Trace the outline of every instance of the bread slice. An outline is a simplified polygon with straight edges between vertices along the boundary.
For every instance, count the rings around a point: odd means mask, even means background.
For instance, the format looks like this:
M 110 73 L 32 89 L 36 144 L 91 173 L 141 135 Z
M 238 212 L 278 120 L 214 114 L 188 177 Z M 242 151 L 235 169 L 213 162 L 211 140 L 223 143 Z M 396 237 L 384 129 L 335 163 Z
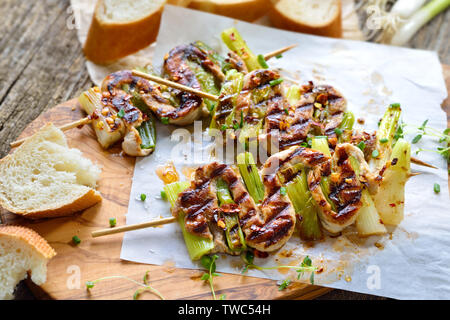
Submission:
M 41 218 L 70 215 L 75 212 L 88 208 L 101 200 L 101 196 L 94 188 L 100 176 L 100 169 L 88 159 L 84 158 L 78 149 L 69 149 L 64 135 L 61 130 L 52 124 L 48 124 L 28 139 L 11 154 L 0 160 L 0 205 L 11 212 L 22 215 L 28 218 Z
M 48 260 L 55 256 L 56 252 L 53 249 L 41 236 L 31 229 L 19 226 L 5 225 L 0 225 L 0 300 L 12 299 L 14 290 L 16 286 L 19 282 L 27 277 L 27 272 L 31 270 L 31 280 L 38 285 L 42 285 L 46 280 Z
M 254 21 L 268 13 L 271 7 L 270 0 L 194 0 L 190 3 L 189 7 L 195 9 L 212 13 L 226 16 L 237 19 L 251 22 Z
M 161 15 L 166 0 L 98 0 L 85 44 L 83 49 L 87 59 L 99 64 L 106 64 L 114 61 L 145 48 L 150 44 L 155 41 L 158 33 Z
M 341 0 L 275 0 L 269 15 L 271 22 L 275 27 L 293 31 L 338 38 L 342 36 Z

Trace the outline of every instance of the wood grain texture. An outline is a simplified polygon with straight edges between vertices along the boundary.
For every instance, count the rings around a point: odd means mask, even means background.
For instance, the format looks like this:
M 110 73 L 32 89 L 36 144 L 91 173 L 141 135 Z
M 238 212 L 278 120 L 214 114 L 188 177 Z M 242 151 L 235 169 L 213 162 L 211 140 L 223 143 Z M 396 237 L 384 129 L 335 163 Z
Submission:
M 44 111 L 57 104 L 72 98 L 92 85 L 86 70 L 84 60 L 76 35 L 76 30 L 70 28 L 73 22 L 69 9 L 69 0 L 48 0 L 32 1 L 0 0 L 0 85 L 0 157 L 5 156 L 10 150 L 9 143 L 15 140 L 26 126 Z M 437 51 L 442 63 L 450 64 L 449 42 L 450 38 L 450 10 L 447 10 L 422 29 L 409 44 L 410 47 Z M 378 297 L 352 293 L 339 290 L 334 290 L 322 298 L 333 299 L 369 299 Z M 19 289 L 17 296 L 28 299 L 32 296 L 29 293 Z M 136 279 L 140 280 L 143 275 L 136 272 Z M 450 103 L 448 98 L 445 105 L 449 111 Z M 39 296 L 46 296 L 41 291 Z M 446 69 L 447 75 L 450 70 Z
M 102 166 L 102 174 L 98 189 L 103 197 L 103 202 L 79 214 L 70 217 L 30 221 L 2 210 L 1 214 L 5 223 L 15 223 L 28 226 L 44 237 L 57 252 L 57 256 L 51 260 L 48 266 L 48 280 L 40 289 L 32 287 L 39 298 L 65 299 L 131 299 L 138 286 L 125 280 L 111 280 L 100 283 L 89 292 L 85 288 L 84 282 L 107 276 L 118 275 L 126 276 L 141 282 L 146 270 L 150 271 L 151 284 L 161 292 L 167 299 L 206 299 L 211 298 L 210 288 L 200 279 L 203 272 L 198 270 L 176 269 L 170 265 L 157 266 L 140 264 L 119 260 L 123 234 L 94 239 L 90 235 L 92 231 L 107 227 L 110 217 L 117 217 L 117 225 L 124 225 L 128 204 L 135 159 L 121 154 L 120 144 L 107 151 L 102 149 L 95 138 L 95 134 L 90 126 L 85 126 L 81 129 L 72 129 L 66 133 L 69 146 L 80 149 L 84 155 Z M 218 295 L 225 293 L 228 299 L 276 299 L 313 298 L 331 289 L 301 284 L 296 284 L 283 291 L 279 291 L 275 281 L 235 275 L 224 275 L 215 279 L 215 286 Z M 76 100 L 70 100 L 42 114 L 26 128 L 21 137 L 26 137 L 48 122 L 52 122 L 58 126 L 84 117 Z M 79 289 L 70 289 L 67 283 L 70 282 L 73 268 L 80 270 L 81 280 Z M 81 239 L 81 244 L 74 246 L 71 240 L 75 234 Z M 145 294 L 143 298 L 157 298 L 153 295 Z M 184 289 L 180 289 L 181 282 Z

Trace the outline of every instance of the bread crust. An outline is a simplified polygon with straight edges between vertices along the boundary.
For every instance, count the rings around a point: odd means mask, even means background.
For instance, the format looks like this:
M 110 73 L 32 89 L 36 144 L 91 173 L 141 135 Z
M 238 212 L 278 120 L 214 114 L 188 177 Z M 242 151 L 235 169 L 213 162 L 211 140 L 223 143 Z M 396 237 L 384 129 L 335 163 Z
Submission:
M 269 13 L 269 17 L 273 25 L 278 28 L 287 30 L 330 37 L 338 38 L 342 38 L 342 14 L 341 1 L 338 1 L 338 9 L 335 15 L 332 20 L 328 23 L 318 24 L 314 26 L 306 24 L 295 20 L 288 16 L 274 3 Z
M 270 10 L 271 6 L 270 0 L 245 0 L 235 1 L 231 2 L 226 0 L 193 0 L 189 6 L 190 8 L 213 13 L 241 20 L 252 22 L 263 16 Z
M 27 218 L 35 220 L 36 219 L 49 218 L 67 216 L 72 215 L 73 213 L 81 211 L 90 207 L 94 205 L 102 200 L 100 193 L 93 189 L 89 189 L 83 196 L 68 204 L 54 203 L 54 209 L 41 210 L 37 211 L 28 211 L 18 210 L 15 208 L 9 206 L 4 202 L 0 198 L 0 206 L 9 211 Z
M 99 0 L 96 6 L 86 41 L 83 48 L 84 53 L 87 59 L 98 64 L 105 64 L 109 63 L 136 52 L 146 47 L 156 40 L 162 13 L 163 5 L 157 10 L 145 17 L 137 20 L 124 22 L 107 22 L 101 20 L 99 11 L 104 0 Z
M 24 241 L 31 246 L 45 258 L 50 259 L 56 255 L 55 250 L 49 245 L 47 241 L 36 232 L 32 229 L 21 226 L 13 225 L 0 225 L 0 237 L 11 237 L 20 240 Z
M 102 200 L 101 194 L 97 191 L 89 187 L 85 186 L 87 192 L 70 203 L 54 203 L 52 208 L 44 210 L 29 211 L 21 210 L 11 206 L 0 197 L 0 206 L 11 212 L 25 217 L 31 219 L 36 219 L 66 216 L 70 215 L 88 208 L 94 205 Z M 14 153 L 12 153 L 0 160 L 0 167 L 9 163 L 14 158 Z M 42 127 L 35 135 L 39 135 L 55 126 L 51 123 L 48 123 Z M 26 140 L 19 148 L 23 148 L 30 144 L 36 143 L 33 139 L 34 135 Z M 64 139 L 64 145 L 68 147 L 66 142 Z

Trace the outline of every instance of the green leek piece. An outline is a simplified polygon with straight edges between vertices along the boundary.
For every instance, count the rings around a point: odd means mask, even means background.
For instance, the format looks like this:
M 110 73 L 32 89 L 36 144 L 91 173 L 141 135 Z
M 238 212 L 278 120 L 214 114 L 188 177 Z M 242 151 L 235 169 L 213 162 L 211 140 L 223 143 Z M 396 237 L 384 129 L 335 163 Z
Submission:
M 236 28 L 232 27 L 223 31 L 221 35 L 223 41 L 229 49 L 237 54 L 242 58 L 246 65 L 249 71 L 253 71 L 254 70 L 263 68 L 259 62 L 257 57 L 249 48 Z
M 390 225 L 397 225 L 401 222 L 403 218 L 405 191 L 405 185 L 410 175 L 410 154 L 411 150 L 409 142 L 403 139 L 399 139 L 394 146 L 390 159 L 390 164 L 385 171 L 382 182 L 377 192 L 373 198 L 378 212 L 383 222 Z
M 228 71 L 232 69 L 232 66 L 230 62 L 227 62 L 227 59 L 221 55 L 216 51 L 201 41 L 197 41 L 192 44 L 196 47 L 207 54 L 208 58 L 215 64 L 220 66 L 222 71 L 224 74 Z
M 249 152 L 245 152 L 237 155 L 237 164 L 241 175 L 243 179 L 249 193 L 256 203 L 260 203 L 264 198 L 264 187 L 255 162 L 251 153 Z
M 180 212 L 178 216 L 178 222 L 182 230 L 183 235 L 188 252 L 190 257 L 192 261 L 199 260 L 203 256 L 208 254 L 212 251 L 214 247 L 214 243 L 212 239 L 207 239 L 190 233 L 186 230 L 184 218 L 184 214 Z M 190 183 L 186 181 L 182 181 L 165 185 L 164 190 L 171 205 L 173 207 L 175 204 L 179 194 L 187 188 L 189 187 Z
M 296 85 L 293 85 L 289 87 L 286 93 L 286 97 L 288 101 L 290 106 L 296 105 L 299 100 L 300 100 L 301 96 L 300 87 Z
M 311 148 L 320 152 L 330 157 L 331 157 L 331 154 L 328 143 L 328 138 L 325 136 L 315 136 L 312 140 L 312 144 Z
M 355 116 L 354 115 L 351 111 L 348 111 L 344 113 L 342 121 L 339 126 L 340 129 L 345 130 L 352 130 L 354 125 L 355 120 Z
M 312 144 L 311 148 L 320 152 L 330 157 L 331 157 L 331 153 L 328 144 L 328 138 L 325 136 L 317 136 L 312 138 Z M 331 206 L 333 210 L 336 210 L 336 206 L 334 202 L 329 198 L 330 190 L 330 181 L 329 177 L 322 177 L 321 180 L 320 184 L 323 192 L 328 202 Z
M 308 188 L 306 172 L 303 169 L 302 172 L 295 177 L 291 182 L 286 185 L 287 193 L 294 207 L 296 213 L 301 217 L 299 226 L 301 238 L 305 240 L 316 240 L 322 238 L 322 233 L 318 216 L 318 208 L 312 197 L 312 196 Z
M 137 130 L 142 140 L 141 148 L 144 149 L 154 149 L 156 145 L 156 133 L 155 122 L 153 116 L 149 115 L 149 120 L 142 122 L 141 126 L 137 127 Z
M 220 205 L 232 203 L 234 203 L 234 201 L 232 197 L 227 184 L 223 179 L 219 178 L 216 183 L 216 190 Z
M 380 216 L 370 195 L 367 189 L 362 189 L 361 200 L 362 204 L 359 210 L 358 215 L 356 219 L 356 226 L 359 235 L 363 236 L 367 236 L 385 234 L 387 231 L 384 225 L 381 221 Z M 349 156 L 350 165 L 355 172 L 358 177 L 360 174 L 360 164 L 357 159 L 353 156 Z
M 226 73 L 226 78 L 222 86 L 220 92 L 220 96 L 232 99 L 226 101 L 229 103 L 217 103 L 212 115 L 210 127 L 213 128 L 221 128 L 224 124 L 227 128 L 231 128 L 233 124 L 236 101 L 239 94 L 242 91 L 244 75 L 236 70 L 232 69 Z
M 391 104 L 387 109 L 384 115 L 379 124 L 378 130 L 376 134 L 376 138 L 378 142 L 379 148 L 378 146 L 379 155 L 376 159 L 372 159 L 371 164 L 370 162 L 371 167 L 380 168 L 388 161 L 391 154 L 394 141 L 394 137 L 398 126 L 401 113 L 401 109 L 399 104 Z M 381 141 L 386 141 L 385 143 L 381 143 Z
M 228 245 L 231 250 L 246 250 L 246 244 L 244 235 L 240 226 L 239 221 L 237 214 L 231 215 L 224 215 L 225 225 L 226 226 L 225 233 Z M 219 178 L 216 183 L 216 190 L 220 205 L 234 203 L 229 188 L 227 184 L 223 179 Z
M 216 95 L 219 95 L 220 90 L 216 83 L 216 80 L 213 74 L 205 70 L 202 66 L 197 63 L 192 61 L 188 61 L 189 66 L 194 73 L 196 77 L 200 84 L 202 91 Z M 204 99 L 207 108 L 210 112 L 215 108 L 216 102 L 208 99 Z

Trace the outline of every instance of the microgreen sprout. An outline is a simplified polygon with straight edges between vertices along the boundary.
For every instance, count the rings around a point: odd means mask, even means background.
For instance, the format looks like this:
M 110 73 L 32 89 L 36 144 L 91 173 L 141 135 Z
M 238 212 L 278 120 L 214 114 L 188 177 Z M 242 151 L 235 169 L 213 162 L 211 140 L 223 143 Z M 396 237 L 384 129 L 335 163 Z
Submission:
M 217 255 L 208 256 L 206 255 L 201 258 L 201 263 L 206 270 L 208 270 L 208 272 L 206 272 L 202 275 L 201 280 L 206 281 L 208 282 L 211 290 L 212 295 L 214 300 L 217 300 L 214 289 L 213 282 L 213 278 L 221 275 L 215 272 L 216 268 L 216 263 L 214 262 L 218 259 Z M 225 296 L 223 294 L 221 297 L 220 295 L 220 300 L 224 300 Z
M 291 284 L 291 280 L 287 279 L 283 281 L 279 286 L 278 290 L 281 291 L 285 289 Z
M 242 274 L 246 273 L 250 269 L 256 269 L 261 271 L 263 270 L 286 269 L 284 268 L 293 269 L 297 272 L 297 279 L 299 280 L 305 272 L 311 272 L 310 279 L 310 283 L 314 285 L 314 274 L 317 269 L 316 267 L 312 266 L 312 260 L 307 256 L 303 259 L 302 263 L 298 266 L 285 266 L 263 267 L 258 266 L 253 263 L 254 259 L 254 255 L 252 251 L 248 251 L 241 255 L 241 257 L 246 264 L 241 272 Z
M 85 286 L 86 284 L 86 289 L 89 290 L 93 288 L 96 284 L 97 283 L 105 280 L 116 279 L 124 279 L 129 281 L 141 287 L 136 290 L 133 295 L 133 300 L 137 300 L 142 293 L 146 291 L 149 291 L 153 293 L 158 296 L 161 300 L 165 300 L 164 298 L 158 290 L 149 285 L 149 271 L 147 271 L 144 276 L 143 279 L 143 283 L 138 282 L 132 279 L 125 276 L 119 276 L 121 275 L 104 277 L 91 281 L 86 281 Z

